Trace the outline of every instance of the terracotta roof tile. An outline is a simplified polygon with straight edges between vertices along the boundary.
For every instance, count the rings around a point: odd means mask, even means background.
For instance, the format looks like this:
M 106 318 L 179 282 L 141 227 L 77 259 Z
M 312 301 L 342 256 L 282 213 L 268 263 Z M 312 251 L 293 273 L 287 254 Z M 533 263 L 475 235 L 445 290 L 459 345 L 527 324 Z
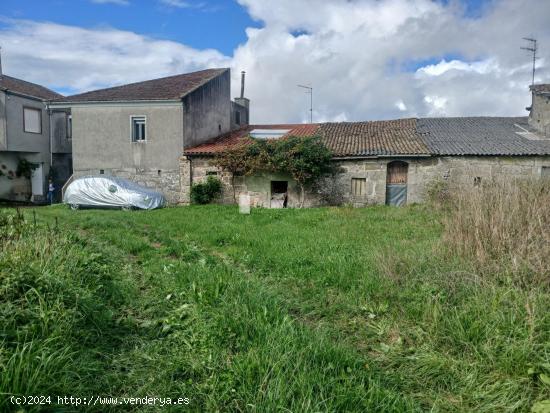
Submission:
M 321 135 L 325 143 L 332 151 L 334 156 L 338 157 L 351 156 L 376 156 L 399 155 L 414 155 L 429 154 L 428 149 L 422 139 L 416 132 L 416 119 L 400 119 L 396 120 L 359 122 L 323 123 L 320 127 Z
M 47 88 L 34 83 L 29 82 L 9 76 L 4 74 L 0 76 L 0 89 L 10 91 L 21 94 L 37 98 L 43 100 L 51 100 L 56 99 L 64 97 L 63 96 Z
M 221 68 L 223 69 L 209 69 L 196 72 L 172 76 L 119 86 L 87 92 L 57 100 L 63 102 L 92 102 L 115 101 L 152 100 L 175 100 L 179 99 L 207 82 L 230 69 Z
M 298 136 L 302 137 L 318 135 L 319 124 L 276 124 L 274 125 L 248 125 L 237 130 L 219 136 L 208 142 L 186 150 L 184 152 L 185 155 L 213 155 L 224 151 L 228 149 L 251 144 L 254 140 L 248 136 L 253 129 L 287 129 L 291 130 L 284 136 Z

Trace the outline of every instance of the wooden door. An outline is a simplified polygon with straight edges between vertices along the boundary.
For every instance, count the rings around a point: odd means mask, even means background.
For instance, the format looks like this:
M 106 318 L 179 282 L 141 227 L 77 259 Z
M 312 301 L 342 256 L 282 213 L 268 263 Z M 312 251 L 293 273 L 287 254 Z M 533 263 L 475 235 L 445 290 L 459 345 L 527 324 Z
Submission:
M 388 163 L 387 168 L 386 200 L 387 205 L 401 206 L 405 204 L 407 199 L 408 164 L 406 162 L 398 161 Z
M 388 164 L 387 173 L 387 184 L 407 184 L 408 168 L 408 163 L 400 161 L 395 161 Z

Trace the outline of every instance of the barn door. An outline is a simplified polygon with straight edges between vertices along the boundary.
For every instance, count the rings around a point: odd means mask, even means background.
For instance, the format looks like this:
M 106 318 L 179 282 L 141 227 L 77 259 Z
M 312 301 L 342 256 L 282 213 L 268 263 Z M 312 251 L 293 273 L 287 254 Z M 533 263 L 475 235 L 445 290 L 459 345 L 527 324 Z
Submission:
M 387 205 L 401 206 L 405 204 L 407 199 L 407 189 L 408 165 L 406 162 L 398 161 L 392 161 L 387 166 L 386 200 Z

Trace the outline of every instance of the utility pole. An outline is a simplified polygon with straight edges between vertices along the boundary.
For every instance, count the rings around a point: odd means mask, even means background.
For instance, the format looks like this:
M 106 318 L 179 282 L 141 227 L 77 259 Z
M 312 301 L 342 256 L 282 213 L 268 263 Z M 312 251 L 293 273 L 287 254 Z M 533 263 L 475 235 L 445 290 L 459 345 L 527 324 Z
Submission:
M 535 81 L 535 78 L 536 64 L 538 47 L 536 39 L 524 37 L 523 40 L 529 42 L 529 46 L 527 47 L 521 47 L 522 50 L 525 50 L 532 53 L 533 57 L 532 77 L 532 81 L 531 85 L 534 85 Z
M 310 123 L 313 123 L 313 90 L 312 86 L 298 85 L 297 86 L 299 87 L 307 90 L 306 94 L 307 93 L 311 94 L 310 95 Z

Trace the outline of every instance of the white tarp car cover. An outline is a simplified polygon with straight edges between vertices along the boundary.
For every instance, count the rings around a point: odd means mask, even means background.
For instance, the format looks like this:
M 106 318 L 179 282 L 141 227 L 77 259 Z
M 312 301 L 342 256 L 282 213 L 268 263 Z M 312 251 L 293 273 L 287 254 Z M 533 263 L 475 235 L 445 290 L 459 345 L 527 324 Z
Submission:
M 122 207 L 127 208 L 131 207 L 143 209 L 152 209 L 159 208 L 165 205 L 165 198 L 161 193 L 141 186 L 131 181 L 117 177 L 105 176 L 87 176 L 75 179 L 67 188 L 64 195 L 63 202 L 72 206 Z

